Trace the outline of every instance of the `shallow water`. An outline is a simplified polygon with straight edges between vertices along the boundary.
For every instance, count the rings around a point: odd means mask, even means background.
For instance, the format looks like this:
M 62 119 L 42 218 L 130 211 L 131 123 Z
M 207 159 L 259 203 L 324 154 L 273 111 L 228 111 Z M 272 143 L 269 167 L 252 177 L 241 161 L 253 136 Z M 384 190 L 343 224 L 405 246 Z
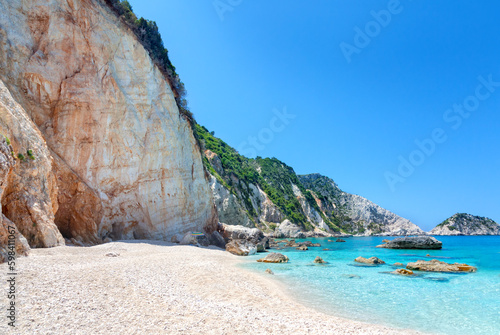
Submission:
M 328 242 L 326 238 L 307 239 L 315 243 L 320 243 L 322 247 L 309 247 L 309 251 L 298 251 L 293 248 L 277 250 L 290 258 L 290 263 L 280 264 L 263 264 L 254 261 L 266 255 L 261 253 L 257 255 L 248 257 L 243 266 L 260 272 L 269 267 L 275 274 L 302 303 L 330 314 L 368 322 L 441 334 L 500 334 L 500 236 L 441 236 L 437 238 L 443 242 L 443 250 L 396 250 L 375 248 L 385 237 L 361 237 L 345 238 L 346 242 Z M 454 274 L 419 272 L 416 277 L 406 277 L 388 274 L 398 268 L 391 265 L 396 262 L 406 264 L 421 259 L 429 260 L 434 258 L 451 263 L 465 263 L 478 267 L 478 273 Z M 385 261 L 386 265 L 374 266 L 364 266 L 353 261 L 357 256 L 370 257 L 375 256 Z M 317 265 L 312 262 L 317 255 L 329 263 L 325 265 Z M 322 248 L 332 249 L 326 252 Z

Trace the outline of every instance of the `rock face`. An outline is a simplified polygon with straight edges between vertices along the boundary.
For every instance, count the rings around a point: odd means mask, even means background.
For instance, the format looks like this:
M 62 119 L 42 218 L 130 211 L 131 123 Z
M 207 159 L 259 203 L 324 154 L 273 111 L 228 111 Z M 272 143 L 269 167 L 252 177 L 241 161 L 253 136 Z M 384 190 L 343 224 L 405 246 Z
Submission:
M 458 213 L 444 221 L 429 232 L 430 235 L 500 235 L 500 225 L 494 221 L 488 218 L 462 213 Z
M 8 261 L 9 252 L 13 257 L 23 256 L 27 256 L 30 249 L 27 241 L 14 224 L 2 214 L 0 212 L 0 263 Z M 15 161 L 11 154 L 12 151 L 12 147 L 3 136 L 0 136 L 0 198 L 2 197 L 7 181 L 7 177 L 15 163 Z M 2 209 L 0 203 L 0 210 Z
M 435 272 L 476 272 L 478 268 L 465 264 L 457 263 L 451 264 L 447 263 L 434 259 L 429 261 L 419 260 L 417 262 L 409 263 L 407 265 L 407 269 L 412 270 L 426 271 Z
M 2 204 L 2 213 L 15 224 L 20 233 L 27 239 L 32 247 L 52 247 L 65 244 L 63 238 L 54 222 L 55 214 L 59 208 L 57 198 L 58 190 L 52 157 L 43 137 L 24 109 L 14 99 L 2 81 L 0 79 L 0 133 L 9 138 L 11 145 L 3 148 L 4 155 L 11 157 L 11 152 L 16 156 L 23 155 L 24 159 L 17 158 L 17 164 L 10 170 L 3 170 L 8 171 L 3 180 L 1 200 Z M 32 160 L 27 153 L 29 149 L 32 153 Z M 0 23 L 0 37 L 2 30 Z
M 319 207 L 326 217 L 332 218 L 345 232 L 361 236 L 378 235 L 396 236 L 401 235 L 423 235 L 424 233 L 420 228 L 408 220 L 401 217 L 387 210 L 360 196 L 347 193 L 342 191 L 333 180 L 319 174 L 299 175 L 299 179 L 306 188 L 314 192 L 318 200 Z
M 15 99 L 30 114 L 22 116 L 1 114 L 3 129 L 11 138 L 16 152 L 32 149 L 37 160 L 17 165 L 12 172 L 2 201 L 5 215 L 15 223 L 32 246 L 48 247 L 64 243 L 56 224 L 65 237 L 93 243 L 108 237 L 115 239 L 147 238 L 169 240 L 173 234 L 204 230 L 209 233 L 215 230 L 218 219 L 209 185 L 205 176 L 200 152 L 189 124 L 180 114 L 169 84 L 136 38 L 111 10 L 98 1 L 78 0 L 24 1 L 0 1 L 0 77 Z
M 257 260 L 257 262 L 272 263 L 285 263 L 289 261 L 289 258 L 286 256 L 280 253 L 270 253 L 265 257 L 261 259 Z
M 305 238 L 306 236 L 302 228 L 287 219 L 280 223 L 276 228 L 273 234 L 273 237 L 278 238 Z
M 385 264 L 385 262 L 376 257 L 365 258 L 360 256 L 355 259 L 355 261 L 359 263 L 363 263 L 373 265 Z
M 384 244 L 376 246 L 379 248 L 400 249 L 442 249 L 442 243 L 433 237 L 427 236 L 418 236 L 416 237 L 400 237 L 390 241 Z

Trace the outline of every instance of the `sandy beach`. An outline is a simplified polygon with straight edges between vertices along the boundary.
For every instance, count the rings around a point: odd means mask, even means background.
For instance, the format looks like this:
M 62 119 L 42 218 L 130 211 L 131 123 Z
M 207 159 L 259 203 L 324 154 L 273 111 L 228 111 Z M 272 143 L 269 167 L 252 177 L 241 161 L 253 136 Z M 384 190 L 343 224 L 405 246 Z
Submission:
M 153 241 L 114 242 L 92 247 L 62 247 L 32 250 L 30 256 L 18 259 L 17 291 L 16 303 L 18 308 L 17 323 L 15 330 L 8 326 L 5 317 L 1 322 L 0 333 L 5 334 L 407 334 L 416 333 L 408 330 L 403 331 L 334 317 L 315 311 L 296 302 L 271 275 L 254 273 L 236 266 L 243 259 L 216 248 L 200 248 Z M 7 276 L 7 264 L 0 264 L 1 272 Z M 2 306 L 6 306 L 6 294 L 2 294 Z M 105 256 L 109 253 L 114 253 L 117 257 Z

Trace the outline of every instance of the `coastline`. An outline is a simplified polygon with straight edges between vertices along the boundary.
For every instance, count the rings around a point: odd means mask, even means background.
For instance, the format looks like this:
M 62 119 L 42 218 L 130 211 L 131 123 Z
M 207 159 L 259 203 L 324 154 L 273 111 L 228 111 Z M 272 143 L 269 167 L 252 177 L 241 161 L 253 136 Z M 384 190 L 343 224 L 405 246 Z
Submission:
M 17 325 L 14 331 L 3 322 L 0 326 L 0 332 L 8 334 L 29 334 L 33 333 L 56 334 L 130 334 L 145 333 L 172 334 L 176 333 L 191 334 L 199 333 L 212 334 L 386 334 L 420 334 L 416 331 L 397 329 L 350 320 L 325 314 L 300 304 L 277 280 L 237 266 L 245 260 L 214 247 L 200 248 L 155 241 L 119 241 L 91 247 L 59 247 L 48 249 L 34 249 L 28 257 L 19 258 L 19 293 L 17 301 L 19 311 Z M 109 253 L 120 254 L 115 257 L 105 256 Z M 6 265 L 2 264 L 0 268 L 6 273 Z M 2 296 L 2 306 L 6 301 L 6 297 Z

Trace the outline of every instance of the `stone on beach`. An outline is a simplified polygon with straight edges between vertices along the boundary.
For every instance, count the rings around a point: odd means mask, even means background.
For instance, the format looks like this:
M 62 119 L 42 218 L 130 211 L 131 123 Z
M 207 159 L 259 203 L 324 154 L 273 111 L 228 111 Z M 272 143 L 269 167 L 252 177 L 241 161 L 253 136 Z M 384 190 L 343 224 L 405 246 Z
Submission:
M 280 253 L 269 253 L 267 256 L 256 261 L 258 262 L 271 263 L 285 263 L 289 261 L 289 258 L 286 256 Z
M 435 259 L 429 261 L 421 260 L 416 261 L 418 262 L 408 263 L 406 268 L 410 270 L 415 270 L 433 272 L 476 272 L 478 268 L 462 263 L 456 263 L 452 264 L 443 262 Z
M 360 256 L 355 259 L 356 262 L 361 263 L 370 264 L 372 265 L 385 264 L 385 262 L 376 257 L 365 258 Z
M 417 236 L 415 237 L 403 237 L 397 238 L 386 243 L 377 246 L 378 248 L 401 249 L 442 249 L 442 242 L 430 236 Z

